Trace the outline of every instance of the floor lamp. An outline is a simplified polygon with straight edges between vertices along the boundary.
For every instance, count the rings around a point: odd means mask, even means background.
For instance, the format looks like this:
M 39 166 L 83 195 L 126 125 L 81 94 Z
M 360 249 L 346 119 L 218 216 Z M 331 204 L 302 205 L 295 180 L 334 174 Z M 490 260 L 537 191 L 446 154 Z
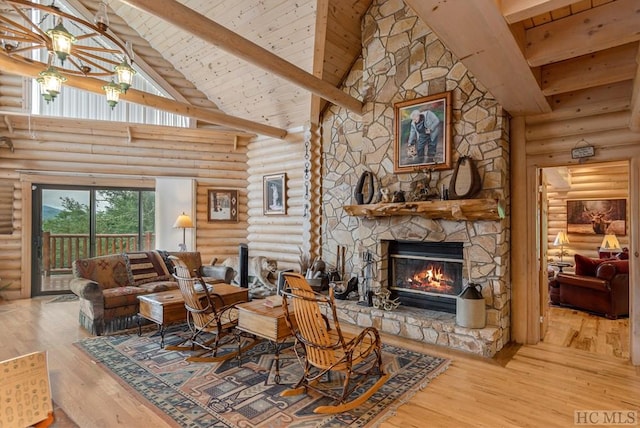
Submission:
M 187 251 L 186 242 L 186 228 L 194 228 L 193 223 L 191 218 L 183 211 L 182 214 L 178 216 L 172 228 L 179 228 L 183 229 L 183 239 L 181 244 L 179 244 L 179 251 Z

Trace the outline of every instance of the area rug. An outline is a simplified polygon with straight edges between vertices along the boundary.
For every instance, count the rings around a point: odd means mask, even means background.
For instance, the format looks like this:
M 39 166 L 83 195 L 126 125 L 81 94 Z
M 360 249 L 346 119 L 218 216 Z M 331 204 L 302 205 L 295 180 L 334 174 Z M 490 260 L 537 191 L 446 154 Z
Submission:
M 280 384 L 275 383 L 273 345 L 264 340 L 243 354 L 240 363 L 235 358 L 222 363 L 185 362 L 186 352 L 164 350 L 159 347 L 159 339 L 148 334 L 125 334 L 84 339 L 75 344 L 95 361 L 108 369 L 117 379 L 143 396 L 164 416 L 184 427 L 353 427 L 374 426 L 393 414 L 396 409 L 448 367 L 450 360 L 383 344 L 383 363 L 386 371 L 391 374 L 389 380 L 363 405 L 350 411 L 335 415 L 318 415 L 313 413 L 314 408 L 327 402 L 325 397 L 304 394 L 292 397 L 280 397 L 280 393 L 298 380 L 302 369 L 290 345 L 280 353 Z M 180 338 L 171 336 L 166 339 L 169 345 Z
M 74 294 L 62 294 L 46 302 L 47 303 L 56 303 L 67 302 L 76 301 L 78 300 L 78 296 Z

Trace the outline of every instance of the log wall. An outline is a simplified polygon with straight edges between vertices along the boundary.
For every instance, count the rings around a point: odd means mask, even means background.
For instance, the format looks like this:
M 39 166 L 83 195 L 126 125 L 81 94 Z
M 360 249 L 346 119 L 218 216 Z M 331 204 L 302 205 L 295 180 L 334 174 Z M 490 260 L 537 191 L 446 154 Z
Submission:
M 537 191 L 536 170 L 549 167 L 566 166 L 572 167 L 601 165 L 610 162 L 621 162 L 627 165 L 637 165 L 640 160 L 640 134 L 632 132 L 629 127 L 630 113 L 625 109 L 596 114 L 589 114 L 592 110 L 583 105 L 571 110 L 558 110 L 548 114 L 523 118 L 523 153 L 519 153 L 523 161 L 522 168 L 514 169 L 516 175 L 523 173 L 521 178 L 514 181 L 514 194 L 524 195 L 512 199 L 512 210 L 523 213 L 527 220 L 519 223 L 512 228 L 512 241 L 526 243 L 527 254 L 525 258 L 512 259 L 513 269 L 512 283 L 513 287 L 512 322 L 514 340 L 519 343 L 536 343 L 541 339 L 539 319 L 542 314 L 540 299 L 541 287 L 547 287 L 541 279 L 537 254 L 538 242 L 534 230 L 537 223 L 536 199 Z M 622 193 L 613 186 L 625 186 L 628 192 L 628 237 L 620 242 L 629 244 L 633 256 L 630 267 L 632 283 L 636 283 L 640 269 L 636 265 L 638 218 L 633 215 L 639 202 L 638 190 L 634 181 L 630 187 L 628 180 L 626 184 L 613 174 L 596 174 L 602 180 L 601 187 L 595 188 L 595 183 L 588 184 L 599 196 L 612 197 Z M 632 354 L 632 360 L 636 365 L 640 360 L 640 320 L 637 316 L 637 311 L 640 306 L 640 293 L 633 291 L 630 297 L 631 314 L 630 319 Z M 595 146 L 595 156 L 580 160 L 571 158 L 571 149 L 584 144 Z M 585 251 L 600 244 L 595 242 L 582 242 L 576 237 L 574 252 L 579 248 Z M 556 231 L 563 213 L 556 213 L 552 231 Z M 558 195 L 550 194 L 550 207 L 563 205 L 552 200 Z M 580 190 L 580 197 L 587 195 L 594 199 L 594 193 Z M 556 254 L 556 248 L 549 245 L 547 256 Z M 628 168 L 628 178 L 636 172 Z M 526 272 L 526 275 L 515 275 L 516 272 Z
M 24 101 L 25 97 L 25 85 L 22 83 L 26 80 L 21 76 L 0 73 L 0 105 L 3 111 L 20 113 L 25 111 L 25 105 Z
M 290 133 L 287 142 L 268 138 L 257 139 L 248 144 L 248 171 L 249 175 L 248 194 L 248 236 L 249 256 L 264 256 L 277 260 L 279 269 L 293 268 L 297 270 L 301 249 L 307 248 L 305 230 L 309 230 L 309 216 L 305 216 L 305 206 L 307 202 L 305 186 L 305 153 L 304 132 Z M 263 200 L 263 179 L 265 175 L 277 174 L 286 172 L 287 204 L 286 215 L 264 215 Z
M 0 235 L 0 246 L 3 250 L 0 268 L 0 284 L 11 282 L 9 289 L 2 292 L 7 297 L 29 297 L 31 288 L 30 273 L 31 183 L 154 187 L 154 177 L 193 177 L 197 183 L 197 218 L 196 245 L 206 263 L 214 256 L 221 260 L 237 253 L 238 244 L 247 240 L 247 143 L 250 135 L 203 129 L 192 129 L 114 123 L 97 121 L 6 115 L 0 123 L 0 136 L 11 137 L 15 152 L 0 146 L 0 177 L 13 184 L 13 234 Z M 239 214 L 237 223 L 207 223 L 207 192 L 209 188 L 237 189 L 239 194 Z
M 628 199 L 629 168 L 628 162 L 624 162 L 610 162 L 605 164 L 585 166 L 574 166 L 567 168 L 569 187 L 565 189 L 551 184 L 547 184 L 548 210 L 548 230 L 547 237 L 549 260 L 558 261 L 560 248 L 553 244 L 558 232 L 562 230 L 567 231 L 567 200 L 576 200 Z M 598 258 L 597 248 L 601 245 L 603 235 L 577 234 L 568 234 L 569 244 L 564 246 L 565 255 L 563 261 L 572 261 L 575 253 L 590 257 Z M 616 235 L 622 248 L 629 247 L 629 227 L 626 235 Z M 627 223 L 630 219 L 629 207 L 627 203 Z
M 549 215 L 548 222 L 548 256 L 557 260 L 556 256 L 559 250 L 552 244 L 558 231 L 566 227 L 566 201 L 574 199 L 616 199 L 629 197 L 629 160 L 640 157 L 640 135 L 631 131 L 628 125 L 631 114 L 626 110 L 597 115 L 572 117 L 566 115 L 530 117 L 526 119 L 526 152 L 527 166 L 538 168 L 566 166 L 571 176 L 571 186 L 563 190 L 548 186 Z M 603 236 L 579 235 L 569 235 L 570 244 L 564 247 L 570 259 L 576 252 L 588 256 L 595 257 Z M 571 149 L 586 145 L 595 146 L 595 156 L 581 160 L 571 158 Z M 621 246 L 629 246 L 629 223 L 634 220 L 630 215 L 630 204 L 627 202 L 627 236 L 618 236 Z

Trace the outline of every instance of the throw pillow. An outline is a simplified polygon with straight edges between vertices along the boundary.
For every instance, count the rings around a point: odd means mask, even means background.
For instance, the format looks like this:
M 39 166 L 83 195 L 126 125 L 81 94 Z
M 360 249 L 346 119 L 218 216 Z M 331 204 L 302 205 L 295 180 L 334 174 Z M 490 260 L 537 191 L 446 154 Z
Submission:
M 576 253 L 574 257 L 575 263 L 575 273 L 578 275 L 591 276 L 595 276 L 597 267 L 600 263 L 605 261 L 600 259 L 594 259 L 577 254 Z

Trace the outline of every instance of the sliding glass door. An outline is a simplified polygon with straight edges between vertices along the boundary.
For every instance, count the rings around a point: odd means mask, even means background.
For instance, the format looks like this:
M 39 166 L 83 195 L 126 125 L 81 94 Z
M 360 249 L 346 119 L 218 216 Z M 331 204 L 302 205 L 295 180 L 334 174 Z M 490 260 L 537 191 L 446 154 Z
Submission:
M 112 188 L 34 185 L 32 190 L 33 194 L 32 232 L 33 242 L 32 285 L 32 295 L 68 293 L 73 261 L 77 259 L 122 252 L 153 249 L 155 245 L 154 229 L 155 211 L 155 196 L 153 190 Z

